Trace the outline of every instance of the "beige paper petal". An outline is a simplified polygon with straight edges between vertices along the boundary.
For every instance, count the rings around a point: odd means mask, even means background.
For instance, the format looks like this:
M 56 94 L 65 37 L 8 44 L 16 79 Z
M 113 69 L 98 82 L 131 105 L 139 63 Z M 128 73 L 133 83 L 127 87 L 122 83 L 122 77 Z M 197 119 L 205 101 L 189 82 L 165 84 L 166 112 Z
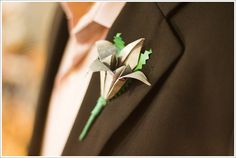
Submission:
M 105 99 L 108 94 L 111 88 L 117 79 L 119 78 L 126 68 L 126 66 L 122 66 L 118 68 L 113 72 L 108 71 L 106 72 L 102 72 L 102 71 L 100 72 L 101 86 L 101 93 L 103 97 L 104 95 Z
M 130 65 L 131 69 L 133 70 L 136 66 L 138 62 L 140 53 L 144 40 L 144 38 L 141 38 L 129 44 L 124 48 L 121 50 L 120 54 L 121 64 Z
M 109 57 L 106 57 L 102 59 L 99 60 L 104 63 L 108 66 L 109 66 L 110 69 L 111 62 L 112 60 L 112 56 L 107 56 Z
M 138 80 L 148 85 L 148 86 L 152 86 L 151 85 L 148 81 L 146 77 L 143 72 L 139 71 L 138 71 L 131 73 L 127 75 L 120 77 L 120 79 L 129 78 L 133 78 Z
M 122 76 L 132 73 L 132 70 L 128 64 L 125 69 L 120 76 Z
M 101 94 L 100 92 L 101 96 L 105 96 L 104 93 L 105 86 L 106 80 L 106 73 L 108 72 L 104 71 L 100 71 L 100 90 Z
M 127 66 L 122 66 L 118 68 L 114 71 L 113 70 L 114 76 L 114 80 L 116 80 L 122 75 L 125 70 Z
M 105 71 L 111 71 L 108 66 L 107 66 L 98 59 L 97 59 L 94 61 L 93 62 L 90 66 L 90 68 L 92 72 Z
M 127 67 L 128 66 L 122 66 L 115 70 L 114 72 L 116 77 L 114 79 L 110 89 L 106 96 L 107 99 L 111 99 L 120 89 L 124 84 L 125 83 L 125 79 L 119 79 L 124 72 L 126 71 Z
M 107 57 L 112 55 L 116 53 L 116 48 L 111 42 L 104 40 L 99 40 L 101 41 L 97 41 L 96 44 L 97 49 L 98 53 L 99 59 L 102 60 Z
M 116 95 L 116 94 L 121 88 L 125 83 L 126 81 L 126 79 L 120 79 L 116 80 L 116 81 L 110 91 L 106 98 L 106 99 L 110 99 Z
M 114 74 L 107 71 L 106 74 L 105 79 L 105 83 L 103 93 L 104 91 L 104 96 L 102 96 L 106 99 L 107 98 L 107 94 L 108 94 L 113 84 L 114 80 Z

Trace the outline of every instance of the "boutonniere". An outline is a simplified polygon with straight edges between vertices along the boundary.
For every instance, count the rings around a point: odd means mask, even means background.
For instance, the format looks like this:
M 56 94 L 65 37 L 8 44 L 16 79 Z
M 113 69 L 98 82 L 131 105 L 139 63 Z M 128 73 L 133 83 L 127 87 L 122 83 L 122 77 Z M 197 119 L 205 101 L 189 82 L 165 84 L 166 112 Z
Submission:
M 79 137 L 80 141 L 84 139 L 88 132 L 92 124 L 96 118 L 100 113 L 105 106 L 107 105 L 108 101 L 115 97 L 121 91 L 128 79 L 135 79 L 140 81 L 149 86 L 152 85 L 148 81 L 144 73 L 141 71 L 143 66 L 149 58 L 149 56 L 152 52 L 152 50 L 146 50 L 141 54 L 141 49 L 143 45 L 144 39 L 145 38 L 141 38 L 125 46 L 125 42 L 122 39 L 120 33 L 117 33 L 113 41 L 114 43 L 105 40 L 101 40 L 96 42 L 96 46 L 98 54 L 98 58 L 90 66 L 91 72 L 100 72 L 100 95 L 94 108 L 91 112 L 90 116 L 83 129 Z

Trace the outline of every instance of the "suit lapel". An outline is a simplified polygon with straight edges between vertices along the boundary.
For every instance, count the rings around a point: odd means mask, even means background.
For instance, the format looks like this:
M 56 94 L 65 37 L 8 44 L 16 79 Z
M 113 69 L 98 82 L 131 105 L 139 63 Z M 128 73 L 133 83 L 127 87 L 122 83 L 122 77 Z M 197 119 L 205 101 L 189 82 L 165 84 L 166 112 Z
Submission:
M 124 8 L 108 33 L 107 40 L 112 41 L 113 37 L 116 33 L 121 32 L 127 44 L 141 37 L 145 37 L 144 49 L 148 49 L 152 48 L 153 52 L 148 62 L 142 70 L 149 80 L 152 85 L 151 88 L 137 81 L 133 81 L 124 94 L 113 100 L 107 105 L 93 125 L 84 141 L 80 142 L 78 141 L 78 137 L 85 123 L 89 116 L 90 111 L 95 104 L 99 94 L 95 93 L 94 90 L 99 88 L 99 79 L 93 80 L 93 78 L 88 90 L 80 111 L 70 135 L 64 151 L 62 155 L 99 155 L 103 147 L 112 135 L 120 126 L 148 94 L 153 89 L 158 85 L 160 79 L 167 70 L 175 63 L 182 53 L 183 48 L 179 39 L 174 32 L 174 30 L 164 17 L 162 12 L 158 7 L 156 3 L 128 3 Z M 87 110 L 83 110 L 83 107 L 88 107 Z
M 58 6 L 56 9 L 55 19 L 53 21 L 52 29 L 50 35 L 48 43 L 50 43 L 48 46 L 48 57 L 44 75 L 44 77 L 40 91 L 36 113 L 33 130 L 32 137 L 29 145 L 28 154 L 31 155 L 40 155 L 42 143 L 45 127 L 46 120 L 48 111 L 48 107 L 54 82 L 55 77 L 57 73 L 64 51 L 69 36 L 68 32 L 67 21 L 66 17 L 62 9 Z

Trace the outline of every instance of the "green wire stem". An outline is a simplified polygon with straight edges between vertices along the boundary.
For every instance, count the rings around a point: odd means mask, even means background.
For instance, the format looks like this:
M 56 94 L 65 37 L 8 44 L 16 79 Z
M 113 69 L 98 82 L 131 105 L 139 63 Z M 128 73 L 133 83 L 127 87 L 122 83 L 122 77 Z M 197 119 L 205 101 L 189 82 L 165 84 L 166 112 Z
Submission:
M 104 97 L 100 96 L 97 101 L 97 102 L 95 106 L 91 112 L 90 116 L 83 129 L 79 137 L 79 141 L 82 141 L 86 136 L 92 124 L 95 120 L 96 118 L 100 113 L 104 107 L 107 103 L 106 99 Z

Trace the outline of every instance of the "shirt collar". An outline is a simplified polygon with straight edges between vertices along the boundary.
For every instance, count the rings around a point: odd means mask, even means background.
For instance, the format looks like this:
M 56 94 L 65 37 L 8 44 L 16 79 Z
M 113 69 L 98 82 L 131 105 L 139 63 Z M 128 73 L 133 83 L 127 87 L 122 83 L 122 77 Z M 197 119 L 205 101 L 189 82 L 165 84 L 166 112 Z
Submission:
M 79 21 L 76 26 L 72 29 L 72 33 L 76 34 L 77 33 L 81 30 L 85 28 L 89 23 L 93 21 L 109 29 L 111 27 L 115 20 L 116 19 L 123 8 L 125 4 L 125 2 L 98 2 L 93 5 L 93 6 Z

